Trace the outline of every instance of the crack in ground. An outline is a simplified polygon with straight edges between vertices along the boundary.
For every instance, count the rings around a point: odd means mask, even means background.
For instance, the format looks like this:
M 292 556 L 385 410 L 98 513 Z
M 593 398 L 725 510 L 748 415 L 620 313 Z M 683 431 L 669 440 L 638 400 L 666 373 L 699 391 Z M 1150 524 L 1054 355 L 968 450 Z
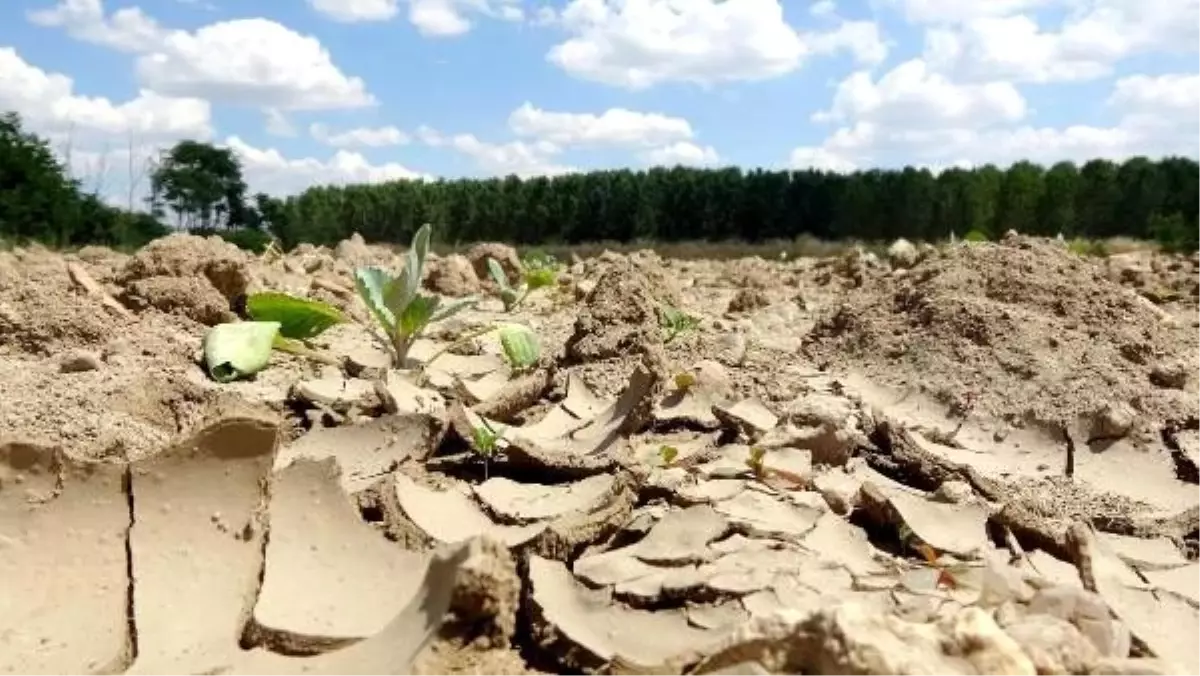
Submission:
M 133 561 L 133 548 L 132 539 L 135 522 L 135 499 L 132 482 L 132 465 L 126 465 L 122 478 L 122 488 L 125 494 L 128 512 L 128 525 L 126 529 L 124 543 L 127 581 L 126 598 L 126 618 L 128 653 L 127 662 L 120 671 L 125 671 L 137 659 L 139 650 L 138 633 L 135 611 L 135 575 Z
M 258 520 L 258 525 L 263 531 L 260 555 L 260 565 L 254 589 L 250 591 L 248 604 L 246 608 L 242 631 L 239 640 L 239 647 L 244 650 L 260 647 L 283 654 L 290 654 L 285 651 L 276 650 L 268 632 L 264 631 L 254 619 L 254 612 L 264 584 L 267 564 L 267 552 L 270 541 L 270 515 L 271 491 L 270 478 L 263 480 L 260 489 L 260 501 L 255 513 L 247 527 L 251 527 L 254 520 Z

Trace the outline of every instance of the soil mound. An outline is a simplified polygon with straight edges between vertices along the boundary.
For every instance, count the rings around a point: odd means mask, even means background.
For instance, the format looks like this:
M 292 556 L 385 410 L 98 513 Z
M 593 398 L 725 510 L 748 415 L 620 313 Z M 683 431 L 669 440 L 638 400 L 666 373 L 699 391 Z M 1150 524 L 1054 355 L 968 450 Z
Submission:
M 1197 346 L 1195 331 L 1172 321 L 1145 299 L 1109 279 L 1101 266 L 1043 240 L 1013 236 L 998 244 L 956 245 L 937 258 L 924 261 L 906 273 L 870 279 L 820 319 L 803 343 L 803 351 L 823 364 L 857 370 L 886 383 L 919 385 L 947 403 L 1016 421 L 1029 418 L 1050 423 L 1070 423 L 1080 416 L 1092 416 L 1112 406 L 1131 406 L 1141 418 L 1157 420 L 1193 418 L 1197 414 L 1195 378 L 1189 378 L 1182 389 L 1159 387 L 1150 376 L 1164 364 L 1182 361 L 1194 362 Z
M 136 280 L 160 276 L 183 277 L 201 276 L 207 279 L 222 295 L 231 300 L 245 293 L 251 282 L 248 255 L 237 247 L 215 236 L 206 238 L 188 234 L 175 234 L 152 242 L 135 254 L 126 264 L 119 278 L 119 283 L 126 284 Z

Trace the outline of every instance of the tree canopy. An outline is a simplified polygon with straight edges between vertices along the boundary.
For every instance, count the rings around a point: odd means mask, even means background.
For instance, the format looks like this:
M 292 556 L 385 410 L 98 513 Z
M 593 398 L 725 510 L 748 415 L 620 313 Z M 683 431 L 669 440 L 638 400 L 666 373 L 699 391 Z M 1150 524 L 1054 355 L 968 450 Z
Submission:
M 301 243 L 332 244 L 357 232 L 369 240 L 405 243 L 424 222 L 433 223 L 443 242 L 459 243 L 497 239 L 524 245 L 605 241 L 762 241 L 807 235 L 826 240 L 934 240 L 948 237 L 993 238 L 1010 229 L 1037 235 L 1095 238 L 1123 236 L 1158 240 L 1173 249 L 1195 251 L 1198 246 L 1198 164 L 1194 159 L 1133 157 L 1120 163 L 1098 158 L 1079 165 L 1063 161 L 1046 168 L 1024 160 L 1005 169 L 992 165 L 933 173 L 926 169 L 873 170 L 842 174 L 818 171 L 664 168 L 588 172 L 549 177 L 402 181 L 366 185 L 318 186 L 282 199 L 261 193 L 248 197 L 240 160 L 232 150 L 197 141 L 183 141 L 164 152 L 151 177 L 150 214 L 121 211 L 82 191 L 41 138 L 24 132 L 18 115 L 0 115 L 0 238 L 37 240 L 62 245 L 91 243 L 135 245 L 168 231 L 157 219 L 171 214 L 175 228 L 219 233 L 239 243 L 264 244 L 268 231 L 288 247 Z
M 431 222 L 445 241 L 501 240 L 524 244 L 646 240 L 668 241 L 792 239 L 805 234 L 828 240 L 944 239 L 952 234 L 993 239 L 1009 229 L 1037 235 L 1095 238 L 1122 236 L 1158 239 L 1175 248 L 1196 250 L 1199 164 L 1190 158 L 1170 157 L 1156 161 L 1139 156 L 1120 163 L 1096 158 L 1080 166 L 1063 161 L 1048 168 L 1021 161 L 1004 170 L 991 164 L 973 169 L 952 168 L 935 175 L 927 169 L 873 170 L 844 174 L 817 171 L 663 168 L 590 172 L 552 177 L 406 181 L 369 185 L 315 187 L 273 204 L 265 226 L 288 246 L 301 242 L 331 244 L 356 231 L 371 241 L 405 242 L 423 222 Z
M 128 245 L 135 246 L 168 233 L 167 229 L 149 214 L 130 213 L 104 203 L 97 195 L 84 192 L 56 158 L 45 140 L 24 131 L 20 117 L 12 112 L 0 114 L 0 239 L 37 241 L 60 246 L 89 244 Z

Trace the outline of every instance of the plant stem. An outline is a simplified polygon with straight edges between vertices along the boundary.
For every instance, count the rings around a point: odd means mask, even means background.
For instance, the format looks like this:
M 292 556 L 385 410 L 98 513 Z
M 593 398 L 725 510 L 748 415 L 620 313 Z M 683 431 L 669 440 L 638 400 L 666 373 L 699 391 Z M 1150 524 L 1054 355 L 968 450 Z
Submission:
M 424 363 L 426 367 L 436 359 L 452 348 L 462 345 L 469 341 L 497 330 L 499 327 L 493 326 L 489 326 L 459 337 L 453 341 L 444 346 L 436 352 Z
M 341 366 L 341 362 L 333 357 L 308 347 L 298 341 L 277 336 L 273 343 L 273 348 L 283 352 L 303 357 L 329 365 L 334 366 Z

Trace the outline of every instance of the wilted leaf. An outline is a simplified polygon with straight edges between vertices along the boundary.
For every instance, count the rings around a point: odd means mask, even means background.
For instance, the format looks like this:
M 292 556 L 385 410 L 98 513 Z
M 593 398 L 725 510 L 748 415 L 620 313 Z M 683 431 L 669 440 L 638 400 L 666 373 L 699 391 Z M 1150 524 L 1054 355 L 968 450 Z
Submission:
M 279 334 L 287 338 L 304 340 L 315 337 L 334 325 L 346 321 L 341 313 L 335 308 L 323 302 L 300 298 L 277 292 L 263 292 L 250 295 L 247 300 L 247 313 L 254 321 L 274 321 L 280 324 Z
M 251 321 L 220 324 L 210 329 L 203 340 L 203 350 L 206 367 L 211 377 L 218 382 L 228 382 L 253 375 L 266 366 L 269 361 L 273 345 L 280 330 L 280 323 L 273 321 Z
M 499 337 L 503 351 L 510 365 L 517 370 L 528 368 L 537 362 L 540 356 L 540 343 L 535 333 L 528 327 L 518 324 L 507 324 L 500 327 L 499 332 Z

